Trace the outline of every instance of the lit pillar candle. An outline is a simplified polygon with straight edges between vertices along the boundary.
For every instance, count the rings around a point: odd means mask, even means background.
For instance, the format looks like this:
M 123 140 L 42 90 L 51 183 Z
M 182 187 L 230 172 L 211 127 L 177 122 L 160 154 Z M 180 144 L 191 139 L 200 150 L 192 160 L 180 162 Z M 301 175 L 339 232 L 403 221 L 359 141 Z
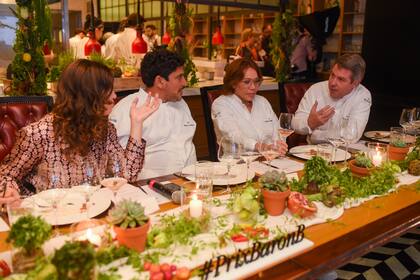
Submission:
M 375 166 L 379 166 L 382 162 L 382 156 L 380 152 L 378 151 L 375 152 L 377 153 L 373 155 L 372 160 L 372 164 Z
M 84 235 L 80 236 L 79 240 L 81 241 L 85 241 L 86 240 L 93 244 L 93 245 L 100 246 L 101 244 L 101 237 L 97 234 L 96 234 L 89 228 Z
M 189 208 L 190 216 L 194 218 L 200 217 L 202 214 L 203 207 L 203 203 L 201 200 L 197 199 L 197 195 L 195 194 L 194 194 L 189 204 Z

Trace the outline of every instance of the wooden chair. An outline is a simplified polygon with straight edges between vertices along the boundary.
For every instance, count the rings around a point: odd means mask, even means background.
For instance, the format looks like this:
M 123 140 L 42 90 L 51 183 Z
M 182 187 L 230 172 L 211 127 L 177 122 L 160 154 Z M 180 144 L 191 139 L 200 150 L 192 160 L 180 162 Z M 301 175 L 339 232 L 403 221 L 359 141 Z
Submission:
M 51 111 L 53 104 L 53 98 L 50 96 L 8 96 L 6 97 L 0 97 L 0 162 L 9 153 L 15 143 L 17 131 L 23 127 L 42 118 L 46 114 Z
M 204 87 L 200 88 L 202 102 L 206 129 L 207 135 L 208 149 L 209 159 L 212 161 L 217 161 L 217 141 L 211 116 L 211 106 L 215 99 L 224 93 L 223 86 L 221 85 L 217 85 L 215 86 Z

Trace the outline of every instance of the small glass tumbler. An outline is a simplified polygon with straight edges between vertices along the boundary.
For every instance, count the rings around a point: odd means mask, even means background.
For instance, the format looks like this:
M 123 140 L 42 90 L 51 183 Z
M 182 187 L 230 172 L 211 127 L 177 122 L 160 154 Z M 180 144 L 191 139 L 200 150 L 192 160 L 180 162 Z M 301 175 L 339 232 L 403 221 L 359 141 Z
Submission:
M 332 145 L 328 143 L 320 143 L 322 144 L 317 144 L 317 155 L 325 160 L 330 164 L 332 159 L 333 149 L 333 145 Z
M 398 146 L 406 143 L 406 135 L 403 127 L 391 127 L 390 130 L 390 143 L 395 146 Z
M 369 144 L 368 142 L 368 156 L 371 160 L 373 165 L 377 167 L 388 160 L 388 145 L 383 143 L 374 142 L 370 142 Z

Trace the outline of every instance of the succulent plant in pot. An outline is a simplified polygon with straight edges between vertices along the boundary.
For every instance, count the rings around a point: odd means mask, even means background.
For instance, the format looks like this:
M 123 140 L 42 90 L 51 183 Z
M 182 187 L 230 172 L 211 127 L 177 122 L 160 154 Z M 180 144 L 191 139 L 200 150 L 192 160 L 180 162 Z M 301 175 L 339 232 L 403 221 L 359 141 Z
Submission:
M 108 221 L 114 225 L 114 229 L 119 243 L 129 248 L 137 250 L 138 252 L 142 252 L 145 247 L 147 237 L 147 233 L 150 227 L 150 220 L 144 213 L 144 208 L 140 203 L 130 200 L 122 200 L 112 209 L 109 212 L 108 217 Z
M 264 202 L 264 206 L 268 214 L 274 216 L 280 215 L 284 212 L 286 200 L 290 194 L 289 183 L 285 173 L 273 170 L 267 172 L 262 176 L 260 177 L 259 182 L 262 188 L 261 192 L 263 197 Z
M 31 215 L 27 215 L 19 218 L 12 226 L 6 241 L 12 244 L 14 247 L 19 249 L 13 256 L 14 272 L 25 272 L 30 270 L 35 267 L 37 259 L 44 256 L 44 254 L 41 247 L 46 240 L 48 240 L 51 235 L 51 226 L 44 220 L 40 217 L 36 217 Z
M 390 160 L 396 160 L 400 161 L 404 159 L 409 151 L 409 146 L 406 142 L 404 138 L 398 138 L 392 139 L 392 137 L 390 143 L 388 146 L 388 156 Z
M 371 159 L 365 154 L 361 152 L 357 154 L 353 160 L 349 161 L 349 168 L 352 173 L 357 176 L 361 176 L 361 177 L 369 175 L 373 166 Z

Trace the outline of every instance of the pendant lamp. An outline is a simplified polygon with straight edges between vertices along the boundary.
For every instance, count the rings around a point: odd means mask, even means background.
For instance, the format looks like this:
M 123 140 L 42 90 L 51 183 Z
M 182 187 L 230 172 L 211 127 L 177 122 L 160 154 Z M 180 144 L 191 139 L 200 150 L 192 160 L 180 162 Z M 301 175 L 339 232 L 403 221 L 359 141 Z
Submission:
M 222 45 L 224 41 L 224 39 L 221 32 L 220 15 L 220 3 L 219 1 L 218 9 L 218 13 L 217 17 L 218 21 L 218 26 L 217 24 L 216 30 L 212 37 L 212 45 Z
M 171 41 L 171 37 L 168 31 L 166 31 L 162 37 L 162 44 L 165 45 L 169 45 L 170 41 Z
M 140 0 L 137 0 L 137 29 L 136 36 L 135 40 L 132 43 L 132 53 L 135 54 L 143 54 L 147 52 L 147 44 L 144 40 L 142 36 L 142 27 L 140 21 Z
M 94 17 L 94 7 L 93 0 L 91 0 L 90 5 L 91 3 L 91 17 L 90 28 L 88 34 L 89 39 L 85 45 L 84 48 L 84 52 L 85 56 L 90 56 L 92 52 L 101 53 L 101 46 L 95 37 Z

